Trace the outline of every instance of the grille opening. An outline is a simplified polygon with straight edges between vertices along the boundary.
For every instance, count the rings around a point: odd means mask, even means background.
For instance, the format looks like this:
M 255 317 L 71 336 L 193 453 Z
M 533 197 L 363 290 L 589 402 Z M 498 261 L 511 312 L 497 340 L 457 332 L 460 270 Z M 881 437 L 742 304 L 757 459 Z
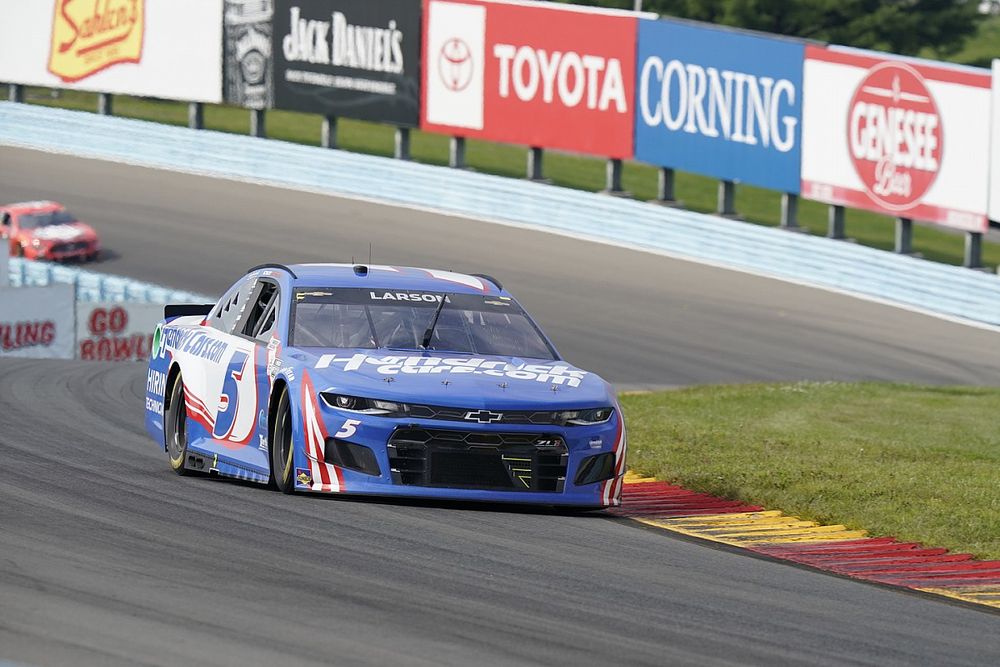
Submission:
M 397 484 L 429 487 L 483 489 L 491 490 L 561 492 L 564 488 L 568 453 L 566 445 L 560 436 L 551 434 L 490 432 L 404 427 L 396 430 L 389 439 L 388 450 L 393 482 Z
M 381 472 L 373 450 L 365 446 L 333 438 L 326 438 L 324 452 L 324 458 L 327 462 L 332 463 L 346 469 L 353 470 L 374 476 L 379 476 Z

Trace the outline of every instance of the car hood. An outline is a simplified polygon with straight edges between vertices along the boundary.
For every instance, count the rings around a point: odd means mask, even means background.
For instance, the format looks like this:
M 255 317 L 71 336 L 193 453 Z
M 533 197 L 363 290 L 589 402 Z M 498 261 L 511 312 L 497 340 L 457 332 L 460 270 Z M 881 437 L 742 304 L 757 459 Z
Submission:
M 349 395 L 433 405 L 477 408 L 534 409 L 537 405 L 550 409 L 572 409 L 613 405 L 615 398 L 613 388 L 598 376 L 561 361 L 548 361 L 501 356 L 475 356 L 433 352 L 374 350 L 327 350 L 290 348 L 287 355 L 289 361 L 305 369 L 311 377 L 316 390 L 340 392 Z
M 44 241 L 73 241 L 93 238 L 95 234 L 94 230 L 87 224 L 80 222 L 70 224 L 50 225 L 36 228 L 30 231 L 30 237 Z

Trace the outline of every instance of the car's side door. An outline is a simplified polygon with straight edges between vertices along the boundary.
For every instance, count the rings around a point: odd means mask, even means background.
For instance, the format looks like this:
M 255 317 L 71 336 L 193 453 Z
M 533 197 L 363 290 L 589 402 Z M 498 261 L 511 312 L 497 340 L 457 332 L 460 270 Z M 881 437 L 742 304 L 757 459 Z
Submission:
M 280 299 L 280 289 L 277 282 L 269 278 L 252 278 L 229 307 L 239 311 L 234 321 L 222 307 L 219 331 L 229 349 L 224 371 L 218 385 L 218 398 L 214 415 L 211 446 L 219 453 L 262 472 L 268 470 L 267 427 L 267 403 L 269 395 L 270 378 L 268 374 L 268 344 L 275 326 Z

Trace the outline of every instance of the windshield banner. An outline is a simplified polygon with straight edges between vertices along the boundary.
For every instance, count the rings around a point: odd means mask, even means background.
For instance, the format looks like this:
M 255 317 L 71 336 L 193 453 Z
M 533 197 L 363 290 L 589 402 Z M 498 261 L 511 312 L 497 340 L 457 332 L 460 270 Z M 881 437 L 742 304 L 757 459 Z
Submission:
M 989 175 L 989 139 L 983 133 L 989 126 L 991 99 L 991 74 L 989 70 L 952 66 L 856 49 L 806 47 L 802 177 L 802 196 L 823 202 L 935 223 L 968 231 L 986 231 Z
M 640 20 L 638 34 L 637 97 L 635 114 L 637 159 L 654 164 L 796 194 L 800 186 L 800 138 L 802 106 L 803 43 L 699 25 L 660 20 Z

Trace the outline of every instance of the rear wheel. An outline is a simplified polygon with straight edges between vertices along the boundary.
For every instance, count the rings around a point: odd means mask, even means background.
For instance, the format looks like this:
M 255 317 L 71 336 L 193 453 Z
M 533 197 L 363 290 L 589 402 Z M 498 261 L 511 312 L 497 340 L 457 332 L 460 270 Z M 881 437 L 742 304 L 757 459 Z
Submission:
M 272 477 L 277 488 L 284 493 L 293 493 L 295 484 L 294 475 L 294 452 L 292 444 L 292 423 L 291 412 L 287 389 L 283 389 L 277 407 L 271 444 L 270 448 L 272 468 Z
M 178 373 L 171 390 L 169 403 L 164 420 L 164 432 L 167 452 L 171 467 L 179 475 L 188 475 L 192 473 L 183 466 L 187 455 L 187 420 L 186 405 L 182 377 Z

